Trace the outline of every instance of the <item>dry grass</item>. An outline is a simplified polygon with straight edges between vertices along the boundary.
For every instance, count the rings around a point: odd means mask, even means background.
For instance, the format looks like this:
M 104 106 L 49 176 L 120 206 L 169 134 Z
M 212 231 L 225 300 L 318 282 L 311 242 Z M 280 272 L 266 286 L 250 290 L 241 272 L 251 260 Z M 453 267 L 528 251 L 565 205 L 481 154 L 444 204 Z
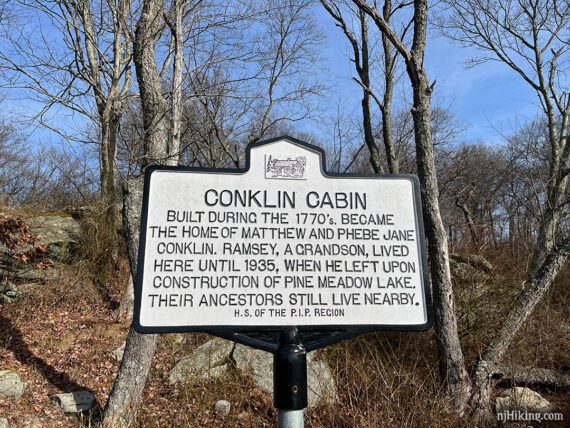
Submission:
M 117 262 L 119 253 L 124 252 L 123 243 L 117 234 L 117 231 L 106 222 L 104 220 L 103 208 L 99 205 L 95 205 L 92 209 L 86 210 L 80 221 L 82 232 L 81 239 L 78 246 L 79 250 L 76 255 L 76 262 L 82 262 L 89 271 L 93 273 L 93 281 L 103 284 L 112 279 L 113 275 L 117 272 Z
M 340 343 L 326 349 L 325 355 L 337 375 L 340 403 L 333 409 L 316 414 L 312 417 L 319 422 L 318 426 L 349 427 L 353 426 L 372 427 L 382 427 L 395 426 L 404 427 L 433 426 L 433 421 L 438 421 L 438 426 L 456 426 L 460 421 L 456 415 L 449 411 L 446 401 L 439 386 L 436 373 L 437 362 L 431 333 L 374 333 L 346 342 Z
M 124 341 L 129 325 L 115 322 L 114 306 L 120 299 L 127 284 L 128 270 L 125 258 L 116 260 L 108 277 L 93 275 L 106 260 L 97 249 L 105 240 L 103 231 L 92 225 L 88 227 L 81 260 L 67 270 L 61 281 L 34 287 L 18 302 L 5 305 L 0 309 L 0 359 L 2 368 L 16 370 L 29 385 L 21 399 L 0 398 L 0 417 L 7 417 L 19 427 L 32 418 L 47 427 L 96 426 L 97 411 L 91 417 L 65 416 L 48 398 L 55 393 L 87 389 L 94 393 L 100 405 L 104 405 L 120 365 L 108 355 Z M 451 427 L 472 425 L 468 419 L 461 419 L 449 409 L 438 379 L 437 356 L 432 332 L 410 333 L 373 333 L 316 351 L 331 365 L 337 384 L 340 403 L 306 410 L 306 427 Z M 168 373 L 177 361 L 209 338 L 206 334 L 186 334 L 181 342 L 179 335 L 161 335 L 137 422 L 139 427 L 253 427 L 274 426 L 276 417 L 270 396 L 256 387 L 251 379 L 234 371 L 218 380 L 194 380 L 176 388 L 168 384 Z M 570 274 L 569 269 L 563 273 L 517 337 L 505 362 L 569 371 L 570 362 L 570 310 L 568 306 Z M 520 288 L 522 269 L 502 254 L 495 254 L 497 270 L 484 284 L 457 284 L 459 312 L 470 316 L 461 318 L 462 342 L 469 365 L 473 362 Z M 570 420 L 567 392 L 540 391 L 565 411 L 565 420 Z M 233 403 L 229 416 L 222 420 L 213 415 L 214 403 L 222 398 Z

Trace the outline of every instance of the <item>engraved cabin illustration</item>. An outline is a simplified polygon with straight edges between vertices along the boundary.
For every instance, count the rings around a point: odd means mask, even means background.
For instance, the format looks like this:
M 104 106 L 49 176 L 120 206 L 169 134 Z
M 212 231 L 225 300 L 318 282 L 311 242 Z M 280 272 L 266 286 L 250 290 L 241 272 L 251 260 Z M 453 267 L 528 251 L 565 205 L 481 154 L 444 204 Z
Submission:
M 301 179 L 305 178 L 306 156 L 300 156 L 294 159 L 290 158 L 284 159 L 277 159 L 270 155 L 266 157 L 267 164 L 266 171 L 266 178 L 290 178 Z

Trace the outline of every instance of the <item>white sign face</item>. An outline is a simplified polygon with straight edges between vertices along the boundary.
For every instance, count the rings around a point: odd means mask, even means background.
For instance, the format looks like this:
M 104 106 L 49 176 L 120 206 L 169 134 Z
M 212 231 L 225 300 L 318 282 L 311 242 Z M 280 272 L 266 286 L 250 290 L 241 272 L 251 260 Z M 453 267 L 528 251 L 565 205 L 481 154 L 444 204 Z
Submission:
M 411 176 L 328 176 L 323 173 L 321 151 L 286 140 L 280 140 L 251 148 L 248 171 L 229 172 L 193 171 L 177 169 L 154 169 L 147 178 L 146 213 L 143 218 L 137 289 L 137 325 L 142 329 L 181 327 L 197 330 L 211 326 L 358 326 L 423 326 L 429 322 L 424 283 L 424 266 L 417 181 Z

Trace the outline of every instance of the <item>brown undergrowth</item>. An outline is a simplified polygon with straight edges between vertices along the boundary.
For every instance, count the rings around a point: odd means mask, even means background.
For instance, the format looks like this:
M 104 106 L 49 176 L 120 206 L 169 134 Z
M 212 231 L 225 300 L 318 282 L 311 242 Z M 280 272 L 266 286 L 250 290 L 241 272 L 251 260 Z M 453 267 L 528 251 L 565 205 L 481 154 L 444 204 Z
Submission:
M 104 406 L 120 364 L 108 355 L 125 340 L 129 324 L 115 322 L 113 302 L 120 300 L 127 283 L 128 267 L 123 256 L 115 263 L 116 271 L 104 281 L 95 282 L 91 264 L 82 260 L 68 268 L 60 281 L 32 287 L 16 302 L 4 305 L 0 310 L 0 360 L 2 369 L 15 370 L 29 385 L 21 398 L 0 398 L 0 415 L 19 427 L 31 420 L 44 427 L 97 426 L 97 411 L 90 416 L 64 415 L 50 399 L 51 394 L 89 389 L 96 396 L 99 406 Z M 470 421 L 451 412 L 439 384 L 435 343 L 431 332 L 373 333 L 316 351 L 331 365 L 337 383 L 339 403 L 309 409 L 306 413 L 306 427 L 442 427 L 471 426 Z M 233 371 L 218 380 L 190 380 L 186 385 L 175 387 L 168 384 L 168 373 L 177 361 L 209 338 L 206 334 L 161 335 L 137 421 L 137 427 L 260 427 L 275 425 L 276 414 L 269 395 L 257 388 L 251 379 Z M 509 352 L 507 362 L 568 371 L 570 362 L 569 310 L 568 306 L 570 271 L 565 271 L 518 335 Z M 470 317 L 461 317 L 462 340 L 468 364 L 472 364 L 521 286 L 519 267 L 501 263 L 491 277 L 479 284 L 457 283 L 459 313 L 471 313 Z M 569 420 L 568 393 L 543 389 L 542 393 L 565 413 L 565 419 Z M 222 398 L 233 404 L 230 413 L 223 421 L 213 413 L 214 403 Z

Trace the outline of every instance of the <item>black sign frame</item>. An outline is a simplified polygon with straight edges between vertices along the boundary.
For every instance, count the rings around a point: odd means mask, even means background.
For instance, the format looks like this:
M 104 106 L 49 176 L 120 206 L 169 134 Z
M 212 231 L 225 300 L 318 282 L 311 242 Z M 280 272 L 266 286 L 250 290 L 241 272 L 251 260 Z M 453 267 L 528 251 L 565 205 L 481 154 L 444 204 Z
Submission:
M 325 152 L 321 148 L 289 136 L 285 135 L 251 144 L 246 149 L 246 163 L 244 168 L 211 168 L 153 165 L 147 167 L 145 171 L 141 221 L 140 228 L 137 273 L 135 284 L 135 300 L 133 320 L 133 327 L 138 333 L 149 334 L 194 332 L 203 332 L 269 352 L 274 353 L 279 349 L 282 332 L 292 328 L 297 328 L 299 337 L 307 352 L 363 334 L 375 331 L 424 331 L 431 328 L 433 322 L 432 303 L 427 260 L 419 180 L 417 176 L 408 174 L 359 174 L 327 172 Z M 414 189 L 414 205 L 422 270 L 422 280 L 427 319 L 425 324 L 401 325 L 329 325 L 307 326 L 286 325 L 278 326 L 159 326 L 145 326 L 140 324 L 140 317 L 147 223 L 150 181 L 154 171 L 166 171 L 216 173 L 243 175 L 250 170 L 250 155 L 251 149 L 284 140 L 315 152 L 320 156 L 322 174 L 326 177 L 335 178 L 371 178 L 375 179 L 390 178 L 404 178 L 412 181 Z

